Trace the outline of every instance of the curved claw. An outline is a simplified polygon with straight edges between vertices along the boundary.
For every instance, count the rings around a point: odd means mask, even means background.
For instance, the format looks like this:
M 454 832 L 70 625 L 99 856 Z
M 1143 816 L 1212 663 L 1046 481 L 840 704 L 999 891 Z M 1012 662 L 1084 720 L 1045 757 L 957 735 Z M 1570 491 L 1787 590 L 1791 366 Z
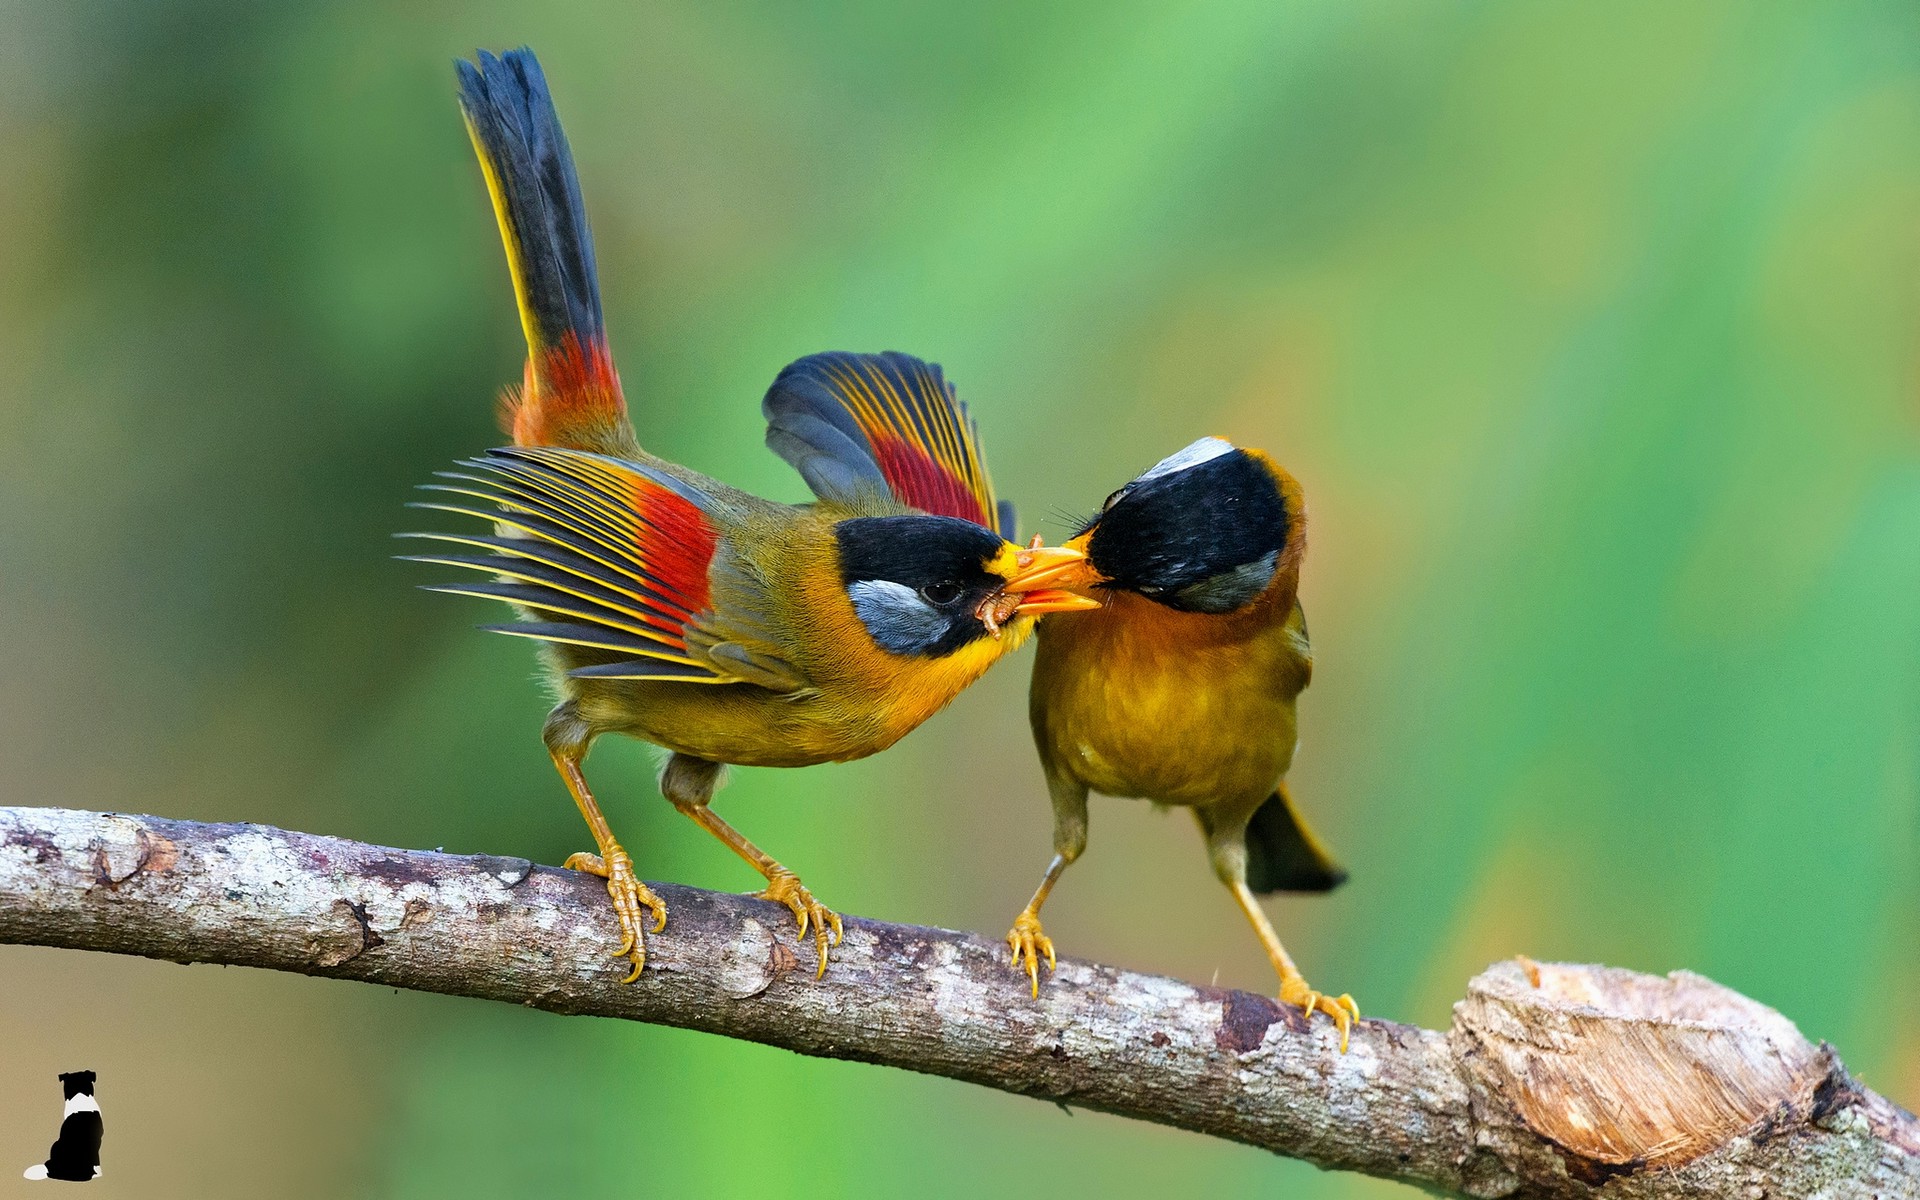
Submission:
M 1032 997 L 1038 998 L 1038 960 L 1041 953 L 1045 955 L 1049 970 L 1054 970 L 1057 964 L 1053 942 L 1045 934 L 1038 916 L 1028 909 L 1020 914 L 1006 938 L 1012 952 L 1011 965 L 1016 970 L 1020 968 L 1024 957 L 1026 973 L 1029 977 Z
M 604 859 L 599 855 L 579 853 L 570 856 L 563 865 L 568 869 L 578 870 L 604 878 L 623 938 L 609 956 L 616 958 L 631 958 L 632 970 L 621 982 L 631 984 L 639 978 L 646 960 L 645 934 L 646 910 L 652 909 L 652 932 L 657 933 L 665 928 L 667 914 L 665 902 L 636 877 L 630 857 L 615 844 Z
M 830 947 L 840 945 L 844 935 L 843 924 L 840 916 L 820 903 L 792 872 L 780 869 L 770 876 L 767 888 L 758 894 L 759 898 L 784 904 L 795 916 L 798 926 L 798 935 L 804 937 L 812 930 L 818 961 L 816 978 L 823 977 L 830 958 Z
M 1355 1002 L 1349 994 L 1332 997 L 1312 989 L 1302 980 L 1296 980 L 1294 986 L 1283 986 L 1279 998 L 1281 1002 L 1295 1005 L 1303 1010 L 1310 1022 L 1316 1011 L 1324 1013 L 1332 1019 L 1340 1035 L 1340 1051 L 1343 1055 L 1348 1049 L 1351 1029 L 1361 1018 Z

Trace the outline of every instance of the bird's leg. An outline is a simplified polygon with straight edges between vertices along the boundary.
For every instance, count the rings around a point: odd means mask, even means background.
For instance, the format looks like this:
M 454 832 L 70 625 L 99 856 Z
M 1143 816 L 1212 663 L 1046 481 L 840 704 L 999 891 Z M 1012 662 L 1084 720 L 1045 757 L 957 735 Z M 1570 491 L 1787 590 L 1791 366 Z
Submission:
M 630 983 L 638 978 L 645 963 L 645 909 L 652 909 L 652 932 L 663 930 L 667 915 L 665 902 L 636 877 L 630 857 L 614 838 L 582 774 L 581 767 L 590 734 L 583 734 L 585 724 L 564 704 L 548 718 L 547 743 L 554 762 L 593 833 L 598 854 L 576 853 L 567 859 L 564 867 L 604 877 L 623 937 L 613 956 L 631 958 L 632 970 L 623 982 Z
M 842 918 L 818 902 L 795 874 L 765 853 L 710 808 L 710 802 L 722 769 L 721 764 L 677 753 L 669 761 L 661 780 L 662 791 L 677 809 L 719 839 L 766 878 L 769 886 L 758 897 L 784 904 L 793 912 L 803 938 L 811 928 L 818 958 L 817 977 L 823 976 L 828 964 L 830 946 L 839 944 L 843 934 Z
M 1349 994 L 1330 997 L 1310 987 L 1285 949 L 1245 880 L 1244 821 L 1231 837 L 1223 836 L 1228 830 L 1211 827 L 1206 810 L 1195 809 L 1196 817 L 1208 839 L 1210 855 L 1217 875 L 1229 889 L 1260 940 L 1279 979 L 1278 1000 L 1302 1009 L 1310 1021 L 1316 1010 L 1330 1016 L 1339 1031 L 1341 1052 L 1346 1053 L 1352 1024 L 1360 1018 L 1357 1006 Z
M 1049 770 L 1048 778 L 1055 816 L 1055 854 L 1031 900 L 1017 917 L 1006 939 L 1012 952 L 1012 965 L 1017 971 L 1024 961 L 1033 997 L 1038 997 L 1038 959 L 1044 953 L 1050 970 L 1056 965 L 1055 950 L 1040 921 L 1039 912 L 1054 885 L 1066 869 L 1084 850 L 1087 837 L 1087 788 L 1074 780 Z
M 1334 1022 L 1339 1032 L 1342 1054 L 1346 1051 L 1352 1024 L 1359 1019 L 1358 1007 L 1349 994 L 1329 997 L 1311 988 L 1292 961 L 1246 883 L 1242 880 L 1229 885 L 1236 899 L 1261 941 L 1280 980 L 1278 1000 L 1301 1008 L 1310 1019 L 1316 1010 L 1326 1013 Z
M 1056 966 L 1056 955 L 1052 941 L 1045 933 L 1039 917 L 1039 911 L 1051 889 L 1070 861 L 1063 855 L 1056 853 L 1028 905 L 1018 915 L 1006 939 L 1012 952 L 1012 966 L 1018 971 L 1024 959 L 1033 997 L 1038 997 L 1038 958 L 1044 953 L 1050 971 Z

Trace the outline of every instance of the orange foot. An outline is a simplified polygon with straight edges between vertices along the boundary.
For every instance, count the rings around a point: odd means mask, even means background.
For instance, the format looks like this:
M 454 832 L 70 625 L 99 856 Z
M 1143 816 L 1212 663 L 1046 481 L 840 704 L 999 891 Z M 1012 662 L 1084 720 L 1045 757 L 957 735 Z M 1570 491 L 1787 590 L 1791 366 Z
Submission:
M 632 959 L 632 971 L 622 982 L 631 983 L 639 978 L 645 962 L 645 909 L 653 910 L 652 932 L 657 933 L 664 929 L 667 917 L 666 903 L 634 875 L 631 857 L 615 843 L 605 859 L 595 854 L 577 853 L 569 857 L 563 865 L 568 869 L 579 870 L 605 879 L 623 937 L 612 957 Z
M 1360 1017 L 1357 1006 L 1350 995 L 1343 994 L 1337 997 L 1329 997 L 1309 987 L 1303 977 L 1296 974 L 1283 979 L 1278 999 L 1283 1003 L 1300 1007 L 1310 1021 L 1316 1011 L 1325 1013 L 1333 1020 L 1340 1034 L 1340 1049 L 1343 1054 L 1347 1051 L 1351 1027 Z
M 1038 957 L 1044 953 L 1050 971 L 1057 965 L 1053 943 L 1045 934 L 1037 914 L 1030 907 L 1018 916 L 1006 939 L 1012 952 L 1012 965 L 1016 970 L 1020 968 L 1024 957 L 1033 997 L 1038 997 Z
M 799 925 L 798 935 L 805 938 L 811 925 L 818 956 L 817 978 L 823 977 L 829 961 L 829 946 L 840 944 L 843 934 L 842 920 L 839 916 L 819 903 L 793 872 L 777 867 L 769 877 L 768 887 L 758 894 L 759 898 L 785 904 L 793 913 Z

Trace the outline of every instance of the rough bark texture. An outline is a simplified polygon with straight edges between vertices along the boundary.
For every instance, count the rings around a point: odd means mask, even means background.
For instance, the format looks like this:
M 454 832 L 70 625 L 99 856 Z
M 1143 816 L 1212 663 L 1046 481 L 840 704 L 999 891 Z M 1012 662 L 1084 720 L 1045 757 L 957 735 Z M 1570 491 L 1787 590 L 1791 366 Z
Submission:
M 1328 1022 L 1308 1023 L 1267 998 L 1063 959 L 1034 1001 L 995 939 L 853 918 L 824 981 L 783 908 L 750 898 L 657 884 L 672 913 L 638 983 L 622 987 L 623 964 L 607 956 L 615 925 L 599 880 L 518 859 L 405 851 L 267 828 L 49 809 L 0 808 L 0 941 L 269 968 L 700 1029 L 819 1055 L 886 1064 L 1201 1132 L 1314 1162 L 1473 1197 L 1704 1197 L 1779 1200 L 1790 1197 L 1920 1197 L 1920 1123 L 1851 1079 L 1830 1048 L 1810 1046 L 1780 1014 L 1688 972 L 1663 979 L 1604 968 L 1556 965 L 1500 963 L 1474 980 L 1446 1033 L 1366 1019 L 1342 1056 Z

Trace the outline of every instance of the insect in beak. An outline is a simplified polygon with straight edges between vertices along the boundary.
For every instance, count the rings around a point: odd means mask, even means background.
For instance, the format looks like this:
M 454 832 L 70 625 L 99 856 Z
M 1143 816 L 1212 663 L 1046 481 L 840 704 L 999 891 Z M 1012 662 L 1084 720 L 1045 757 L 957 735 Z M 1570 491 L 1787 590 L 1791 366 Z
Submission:
M 1053 585 L 1084 586 L 1099 577 L 1087 566 L 1085 551 L 1063 547 L 1045 547 L 1037 534 L 1032 544 L 1013 553 L 1015 571 L 999 591 L 982 602 L 976 613 L 991 635 L 998 639 L 1000 626 L 1016 615 L 1096 609 L 1102 606 L 1100 601 L 1064 590 Z

